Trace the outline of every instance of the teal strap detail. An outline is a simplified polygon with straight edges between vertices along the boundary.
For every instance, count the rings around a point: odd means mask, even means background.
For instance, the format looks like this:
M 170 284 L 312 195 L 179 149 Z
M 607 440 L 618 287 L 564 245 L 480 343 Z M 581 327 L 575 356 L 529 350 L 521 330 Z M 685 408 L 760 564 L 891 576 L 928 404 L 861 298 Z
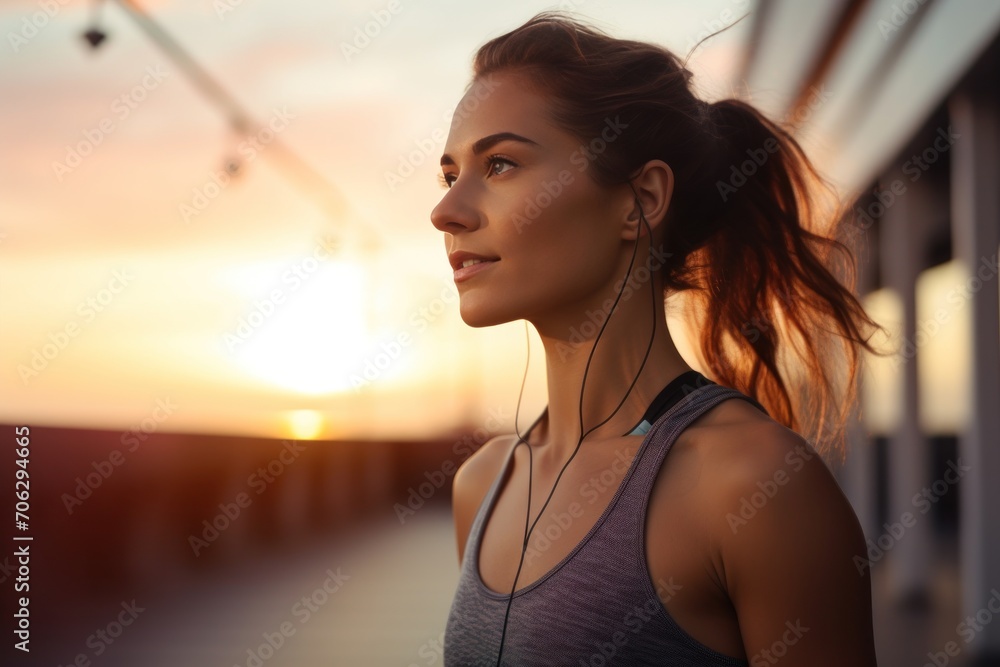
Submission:
M 651 429 L 652 425 L 648 421 L 644 419 L 629 435 L 644 435 Z

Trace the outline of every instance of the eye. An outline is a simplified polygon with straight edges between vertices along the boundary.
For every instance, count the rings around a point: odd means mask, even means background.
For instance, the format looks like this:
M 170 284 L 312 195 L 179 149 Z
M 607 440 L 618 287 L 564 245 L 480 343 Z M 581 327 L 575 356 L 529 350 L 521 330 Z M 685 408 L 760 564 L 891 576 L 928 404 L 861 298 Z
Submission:
M 490 168 L 496 164 L 505 164 L 514 167 L 518 166 L 514 162 L 500 155 L 492 155 L 487 158 L 486 163 L 488 173 L 499 174 L 505 172 L 497 172 L 497 170 Z
M 490 155 L 484 161 L 488 176 L 491 175 L 501 175 L 510 169 L 499 170 L 492 168 L 496 165 L 506 165 L 509 167 L 517 167 L 518 165 L 508 158 L 498 155 Z M 457 175 L 448 173 L 450 174 L 439 174 L 438 179 L 440 184 L 443 188 L 448 189 L 452 186 L 457 178 Z

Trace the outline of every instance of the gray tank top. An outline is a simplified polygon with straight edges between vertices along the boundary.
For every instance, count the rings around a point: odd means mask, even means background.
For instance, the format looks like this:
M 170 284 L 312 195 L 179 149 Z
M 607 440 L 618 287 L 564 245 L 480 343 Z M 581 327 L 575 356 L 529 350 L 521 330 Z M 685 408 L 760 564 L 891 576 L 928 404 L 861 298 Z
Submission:
M 737 390 L 713 383 L 693 390 L 658 418 L 649 430 L 607 508 L 581 542 L 565 558 L 535 582 L 514 592 L 503 647 L 503 666 L 535 666 L 650 665 L 674 667 L 747 666 L 748 662 L 714 651 L 691 637 L 673 620 L 662 603 L 657 589 L 670 586 L 672 582 L 653 583 L 645 562 L 645 518 L 649 497 L 661 464 L 680 433 L 697 418 L 728 398 L 743 398 L 766 413 L 757 401 Z M 483 526 L 490 514 L 514 450 L 513 446 L 502 468 L 482 502 L 469 533 L 461 565 L 459 582 L 447 621 L 444 643 L 445 667 L 496 665 L 509 592 L 500 594 L 487 588 L 478 574 L 479 551 Z

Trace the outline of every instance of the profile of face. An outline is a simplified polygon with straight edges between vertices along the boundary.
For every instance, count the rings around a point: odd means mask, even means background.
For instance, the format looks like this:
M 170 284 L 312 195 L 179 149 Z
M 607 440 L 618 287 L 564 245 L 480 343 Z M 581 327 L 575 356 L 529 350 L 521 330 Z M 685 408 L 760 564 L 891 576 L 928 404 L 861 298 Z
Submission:
M 430 215 L 433 225 L 444 234 L 445 247 L 455 273 L 462 319 L 472 327 L 485 327 L 524 318 L 534 323 L 578 320 L 581 313 L 608 298 L 610 286 L 624 275 L 636 239 L 626 220 L 634 210 L 634 198 L 627 185 L 610 188 L 596 184 L 591 177 L 593 156 L 589 144 L 554 124 L 549 114 L 549 101 L 522 73 L 500 72 L 474 82 L 460 104 L 443 151 L 442 174 L 448 190 Z M 473 256 L 489 260 L 463 268 Z M 615 138 L 605 129 L 605 139 Z

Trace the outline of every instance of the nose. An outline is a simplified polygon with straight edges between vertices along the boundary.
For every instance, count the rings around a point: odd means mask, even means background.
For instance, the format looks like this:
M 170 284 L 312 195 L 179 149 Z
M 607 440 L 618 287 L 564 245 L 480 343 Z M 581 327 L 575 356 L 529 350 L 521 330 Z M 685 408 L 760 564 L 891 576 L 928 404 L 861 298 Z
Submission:
M 464 231 L 471 231 L 479 227 L 480 221 L 480 215 L 468 196 L 464 195 L 461 186 L 456 182 L 445 194 L 439 203 L 432 211 L 430 217 L 433 226 L 440 231 L 454 234 Z

